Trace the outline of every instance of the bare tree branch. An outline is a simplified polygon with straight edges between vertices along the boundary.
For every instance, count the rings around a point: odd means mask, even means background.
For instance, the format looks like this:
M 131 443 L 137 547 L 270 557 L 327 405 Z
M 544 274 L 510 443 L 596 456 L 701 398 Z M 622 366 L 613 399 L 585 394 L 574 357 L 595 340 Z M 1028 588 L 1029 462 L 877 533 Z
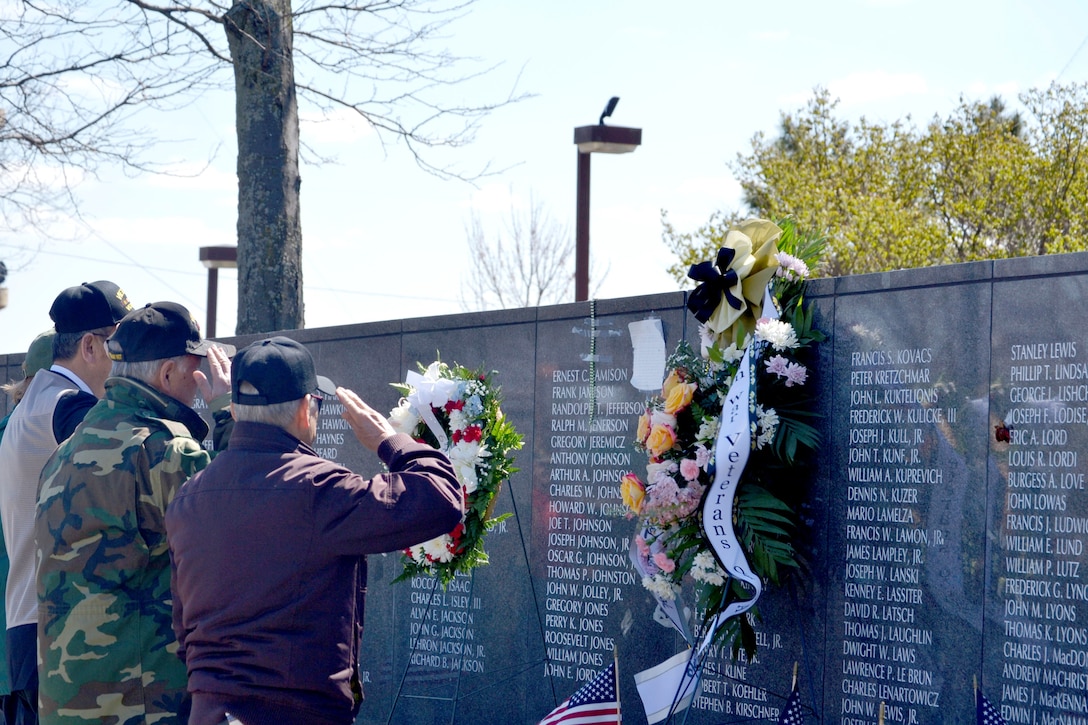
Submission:
M 109 163 L 132 173 L 161 170 L 152 153 L 163 139 L 139 123 L 146 110 L 169 111 L 183 107 L 208 90 L 233 87 L 236 95 L 239 191 L 239 332 L 302 326 L 298 150 L 308 148 L 299 136 L 299 109 L 304 105 L 326 117 L 348 108 L 374 129 L 381 145 L 402 142 L 419 168 L 440 177 L 472 181 L 495 172 L 489 162 L 469 171 L 439 160 L 438 150 L 459 148 L 473 141 L 483 117 L 524 97 L 515 80 L 509 92 L 491 101 L 464 103 L 465 87 L 498 68 L 448 50 L 452 24 L 470 11 L 473 0 L 46 0 L 19 0 L 4 6 L 0 41 L 0 228 L 39 224 L 52 213 L 77 214 L 74 184 Z M 261 288 L 262 270 L 298 270 L 298 275 L 279 274 L 278 287 Z M 260 318 L 260 313 L 279 306 L 282 314 Z
M 520 209 L 512 198 L 509 210 L 494 234 L 488 234 L 479 212 L 474 209 L 465 230 L 472 267 L 469 276 L 462 284 L 461 305 L 466 311 L 537 306 L 574 301 L 574 273 L 570 266 L 574 250 L 574 242 L 567 228 L 552 218 L 530 192 L 528 208 Z M 594 290 L 598 290 L 606 275 L 595 276 Z

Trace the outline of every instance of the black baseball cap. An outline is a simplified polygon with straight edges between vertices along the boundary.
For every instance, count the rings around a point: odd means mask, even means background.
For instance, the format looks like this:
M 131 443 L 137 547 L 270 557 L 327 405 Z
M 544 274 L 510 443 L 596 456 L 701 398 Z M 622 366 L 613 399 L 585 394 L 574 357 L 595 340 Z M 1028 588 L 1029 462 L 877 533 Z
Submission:
M 134 308 L 123 290 L 114 283 L 105 280 L 101 280 L 68 288 L 61 292 L 54 301 L 49 312 L 57 333 L 79 333 L 115 325 Z
M 140 362 L 166 359 L 188 354 L 205 357 L 212 344 L 217 344 L 224 349 L 228 356 L 234 354 L 234 346 L 202 339 L 198 323 L 184 306 L 173 302 L 154 302 L 131 312 L 121 320 L 115 332 L 107 339 L 107 350 L 111 360 L 129 362 Z
M 255 342 L 239 351 L 232 362 L 232 401 L 237 404 L 261 406 L 299 400 L 309 393 L 322 399 L 335 397 L 335 384 L 328 378 L 316 374 L 312 355 L 302 344 L 283 336 L 277 336 Z M 259 392 L 247 394 L 240 392 L 242 382 L 251 385 Z

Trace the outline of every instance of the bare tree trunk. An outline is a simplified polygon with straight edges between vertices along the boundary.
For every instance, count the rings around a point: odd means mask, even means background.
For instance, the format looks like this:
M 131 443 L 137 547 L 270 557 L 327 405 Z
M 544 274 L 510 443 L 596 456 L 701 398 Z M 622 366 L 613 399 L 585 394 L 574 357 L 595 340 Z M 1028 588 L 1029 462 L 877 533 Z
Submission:
M 298 158 L 299 128 L 292 53 L 293 33 L 290 0 L 235 0 L 224 22 L 235 77 L 238 156 L 238 315 L 236 333 L 245 334 L 304 327 Z

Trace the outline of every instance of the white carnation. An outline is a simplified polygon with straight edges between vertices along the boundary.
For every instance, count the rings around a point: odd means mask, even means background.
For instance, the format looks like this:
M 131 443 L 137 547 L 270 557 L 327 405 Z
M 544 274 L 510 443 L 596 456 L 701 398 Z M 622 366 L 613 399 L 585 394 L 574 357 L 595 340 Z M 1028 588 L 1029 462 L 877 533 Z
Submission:
M 447 562 L 453 559 L 453 554 L 450 550 L 450 545 L 452 540 L 449 536 L 445 534 L 422 544 L 424 552 L 434 562 Z

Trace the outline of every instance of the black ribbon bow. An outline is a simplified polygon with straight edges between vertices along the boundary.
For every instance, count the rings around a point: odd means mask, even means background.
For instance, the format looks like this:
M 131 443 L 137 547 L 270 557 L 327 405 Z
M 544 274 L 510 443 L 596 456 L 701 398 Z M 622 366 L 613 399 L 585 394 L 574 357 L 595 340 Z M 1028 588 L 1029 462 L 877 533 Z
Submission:
M 730 306 L 737 310 L 743 309 L 743 301 L 732 294 L 731 289 L 738 282 L 739 278 L 736 271 L 729 267 L 735 256 L 735 250 L 724 247 L 719 249 L 715 263 L 705 262 L 691 265 L 687 276 L 700 283 L 688 298 L 687 307 L 701 324 L 707 322 L 719 305 L 723 296 Z

